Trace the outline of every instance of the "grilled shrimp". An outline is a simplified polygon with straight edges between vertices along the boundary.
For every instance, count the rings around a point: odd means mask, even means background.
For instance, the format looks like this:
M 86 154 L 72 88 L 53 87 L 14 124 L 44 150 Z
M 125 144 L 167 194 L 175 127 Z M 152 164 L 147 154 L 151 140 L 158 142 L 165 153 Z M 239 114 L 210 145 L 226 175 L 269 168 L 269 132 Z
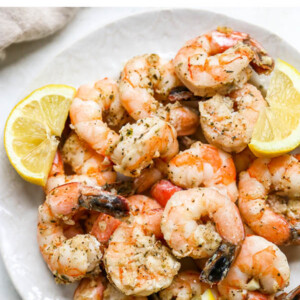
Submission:
M 201 295 L 210 287 L 208 284 L 201 282 L 200 277 L 200 273 L 193 271 L 183 271 L 176 275 L 171 285 L 165 289 L 159 292 L 159 299 L 164 300 L 186 300 L 201 299 Z M 213 292 L 216 298 L 216 300 L 218 296 L 218 292 L 216 288 L 213 288 Z
M 120 138 L 113 151 L 111 157 L 112 160 L 115 164 L 114 169 L 118 172 L 131 177 L 136 177 L 140 175 L 142 170 L 153 164 L 153 159 L 159 157 L 164 161 L 168 161 L 178 153 L 178 144 L 176 132 L 170 124 L 157 117 L 151 117 L 139 120 L 134 124 L 128 124 L 122 127 L 120 131 Z
M 239 208 L 242 216 L 249 227 L 257 234 L 278 245 L 287 244 L 300 244 L 300 188 L 300 167 L 299 156 L 287 155 L 283 155 L 272 159 L 264 158 L 257 158 L 251 165 L 248 170 L 240 173 L 239 190 Z
M 179 78 L 195 95 L 206 97 L 212 96 L 217 93 L 226 94 L 247 82 L 251 74 L 249 63 L 257 73 L 269 74 L 274 69 L 274 61 L 259 44 L 246 33 L 238 32 L 223 27 L 197 37 L 188 41 L 178 52 L 173 62 L 176 73 Z
M 258 89 L 254 86 L 247 83 L 242 87 L 227 96 L 223 96 L 219 94 L 208 100 L 203 102 L 199 102 L 200 117 L 200 121 L 203 132 L 208 142 L 222 149 L 227 152 L 240 152 L 247 147 L 250 142 L 254 127 L 259 115 L 259 112 L 267 106 L 267 103 Z
M 174 255 L 180 258 L 189 256 L 196 259 L 208 257 L 212 256 L 221 244 L 223 240 L 233 245 L 237 245 L 244 239 L 244 231 L 243 224 L 236 205 L 227 197 L 223 195 L 215 188 L 195 188 L 176 192 L 169 200 L 164 210 L 161 225 L 162 232 L 166 241 L 171 248 Z
M 137 120 L 142 119 L 153 115 L 161 117 L 162 119 L 171 123 L 176 130 L 178 135 L 189 135 L 194 133 L 198 125 L 198 115 L 193 109 L 183 106 L 179 103 L 169 104 L 165 106 L 155 99 L 166 100 L 172 88 L 181 85 L 174 71 L 172 63 L 162 64 L 159 56 L 155 54 L 145 54 L 145 55 L 134 57 L 127 62 L 121 74 L 120 87 L 120 97 L 122 104 L 133 119 Z
M 103 116 L 104 112 L 108 112 L 109 117 L 106 118 L 109 125 L 114 126 L 120 124 L 125 116 L 125 111 L 120 103 L 117 83 L 110 79 L 105 78 L 92 84 L 82 85 L 78 90 L 71 104 L 70 111 L 70 116 L 72 127 L 80 138 L 83 140 L 98 153 L 104 156 L 110 148 L 118 139 L 118 134 L 113 130 L 108 127 L 107 123 L 103 121 Z
M 252 235 L 254 236 L 247 236 L 242 245 L 241 250 L 231 267 L 225 279 L 219 283 L 218 288 L 221 295 L 224 299 L 233 300 L 254 299 L 269 300 L 274 299 L 274 294 L 287 286 L 289 282 L 290 270 L 286 257 L 277 246 L 261 237 Z
M 170 253 L 168 248 L 164 246 L 156 239 L 162 237 L 160 227 L 162 212 L 159 204 L 154 200 L 142 195 L 135 195 L 128 199 L 131 210 L 131 220 L 127 223 L 122 223 L 115 231 L 110 240 L 108 247 L 105 252 L 104 259 L 105 268 L 109 278 L 118 289 L 127 295 L 147 296 L 169 286 L 180 268 L 180 264 Z
M 203 186 L 208 187 L 214 187 L 218 188 L 220 192 L 228 196 L 232 201 L 236 201 L 238 195 L 236 183 L 236 170 L 231 155 L 226 153 L 214 146 L 207 144 L 203 144 L 200 142 L 196 142 L 187 150 L 181 152 L 170 160 L 168 170 L 168 177 L 174 184 L 183 188 L 190 188 Z
M 95 273 L 99 272 L 99 263 L 102 257 L 102 254 L 99 248 L 100 244 L 95 237 L 89 234 L 78 234 L 67 240 L 63 230 L 64 224 L 73 225 L 75 222 L 71 219 L 80 208 L 85 208 L 111 214 L 117 217 L 122 217 L 128 215 L 129 208 L 125 198 L 105 192 L 99 188 L 86 186 L 80 183 L 69 183 L 54 189 L 47 195 L 46 200 L 39 208 L 38 219 L 38 241 L 41 252 L 46 263 L 56 278 L 57 282 L 66 283 L 79 280 L 89 274 Z

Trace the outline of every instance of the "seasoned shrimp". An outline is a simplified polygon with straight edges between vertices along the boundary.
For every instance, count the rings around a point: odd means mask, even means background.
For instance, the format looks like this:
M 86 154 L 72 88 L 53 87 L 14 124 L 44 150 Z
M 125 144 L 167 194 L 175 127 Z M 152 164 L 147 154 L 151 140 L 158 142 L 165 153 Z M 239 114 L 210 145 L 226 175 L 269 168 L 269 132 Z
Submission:
M 166 241 L 171 248 L 174 255 L 180 258 L 189 256 L 196 259 L 208 257 L 212 256 L 221 244 L 222 240 L 233 245 L 237 245 L 244 239 L 244 228 L 237 206 L 227 197 L 223 195 L 215 188 L 195 188 L 176 192 L 168 201 L 164 210 L 161 225 L 162 232 Z
M 170 124 L 157 117 L 151 117 L 139 120 L 134 124 L 128 124 L 122 127 L 120 131 L 120 139 L 113 151 L 111 157 L 112 160 L 115 164 L 114 169 L 118 172 L 131 177 L 136 177 L 140 175 L 142 170 L 153 164 L 153 159 L 160 157 L 163 161 L 168 161 L 178 153 L 178 144 L 176 132 Z
M 237 201 L 238 193 L 236 183 L 236 170 L 231 155 L 226 153 L 214 146 L 208 144 L 204 144 L 200 142 L 196 142 L 188 149 L 181 152 L 171 159 L 169 163 L 168 174 L 169 179 L 176 185 L 185 188 L 190 188 L 203 186 L 208 187 L 216 187 L 222 193 L 228 196 L 233 201 Z
M 76 289 L 74 293 L 73 300 L 103 300 L 103 295 L 105 288 L 105 284 L 104 286 L 105 279 L 100 275 L 101 276 L 90 278 L 86 278 L 82 279 L 80 283 Z
M 283 155 L 272 159 L 264 158 L 257 158 L 251 165 L 248 170 L 240 174 L 239 189 L 239 208 L 242 216 L 249 227 L 257 234 L 278 245 L 287 244 L 300 244 L 300 171 L 300 165 L 299 156 L 287 155 Z
M 172 124 L 176 130 L 178 135 L 189 135 L 194 133 L 198 125 L 198 115 L 193 109 L 183 106 L 179 103 L 169 104 L 165 106 L 155 99 L 166 100 L 172 88 L 181 85 L 174 71 L 172 63 L 162 64 L 159 56 L 155 54 L 145 54 L 145 55 L 134 57 L 127 62 L 121 74 L 120 87 L 120 97 L 122 104 L 133 119 L 138 120 L 154 115 L 158 116 Z
M 274 299 L 274 294 L 287 286 L 289 282 L 290 270 L 286 257 L 277 246 L 261 237 L 252 235 L 254 236 L 247 236 L 242 245 L 241 250 L 229 271 L 225 279 L 219 283 L 218 288 L 221 295 L 224 299 L 233 300 L 254 299 L 269 300 Z
M 154 166 L 150 168 L 145 169 L 141 172 L 140 176 L 136 177 L 133 181 L 133 186 L 135 193 L 139 194 L 147 190 L 164 177 L 166 173 L 167 169 L 167 164 L 160 160 L 161 159 L 157 159 L 155 160 L 154 161 Z M 162 165 L 162 169 L 161 167 L 160 165 Z
M 253 154 L 249 148 L 249 146 L 242 151 L 238 153 L 232 153 L 234 163 L 236 168 L 237 174 L 248 169 L 251 164 L 257 157 Z
M 103 276 L 99 275 L 99 276 L 92 278 L 86 278 L 82 279 L 79 285 L 75 291 L 73 300 L 147 300 L 147 297 L 143 297 L 127 296 L 123 294 L 112 286 Z
M 104 162 L 104 158 L 92 150 L 87 148 L 80 144 L 79 143 L 77 148 L 73 147 L 73 153 L 69 152 L 66 155 L 66 148 L 63 149 L 64 157 L 66 158 L 66 162 L 70 163 L 72 166 L 74 171 L 76 170 L 79 174 L 70 175 L 66 175 L 64 171 L 64 167 L 61 155 L 59 150 L 57 150 L 47 181 L 45 188 L 45 193 L 48 194 L 53 188 L 57 187 L 66 183 L 75 182 L 79 182 L 84 183 L 90 186 L 102 186 L 106 184 L 110 184 L 116 181 L 117 175 L 112 169 L 112 166 L 108 165 Z M 67 142 L 69 145 L 69 138 Z
M 130 210 L 130 214 L 136 216 L 135 221 L 136 223 L 140 223 L 143 227 L 144 231 L 155 234 L 159 238 L 163 237 L 160 228 L 160 224 L 162 213 L 161 206 L 154 200 L 146 196 L 142 195 L 133 195 L 135 196 L 128 197 L 127 200 Z M 117 219 L 112 216 L 102 213 L 94 213 L 87 221 L 88 225 L 85 226 L 90 234 L 96 237 L 98 241 L 102 244 L 107 245 L 111 236 L 121 223 L 120 219 Z
M 108 283 L 106 288 L 104 292 L 104 295 L 103 300 L 145 300 L 149 299 L 147 297 L 139 296 L 128 296 L 122 293 L 118 290 L 112 285 Z
M 259 112 L 265 108 L 267 104 L 260 91 L 254 86 L 247 83 L 242 87 L 227 96 L 223 96 L 219 94 L 208 100 L 203 102 L 199 102 L 200 117 L 200 121 L 203 132 L 208 142 L 222 149 L 227 152 L 240 152 L 247 147 L 250 142 L 255 124 L 259 116 Z
M 201 295 L 210 287 L 209 285 L 200 281 L 200 273 L 193 271 L 183 271 L 176 275 L 171 285 L 165 289 L 159 292 L 159 299 L 164 300 L 186 300 L 201 299 Z M 216 288 L 213 288 L 213 292 L 216 298 L 216 300 L 218 296 L 218 292 Z
M 56 278 L 57 282 L 64 283 L 72 282 L 80 279 L 91 273 L 97 273 L 99 270 L 99 264 L 102 254 L 99 248 L 100 244 L 95 237 L 89 234 L 78 234 L 68 240 L 64 235 L 63 228 L 65 223 L 71 225 L 75 223 L 72 218 L 81 207 L 106 213 L 111 214 L 117 217 L 122 217 L 128 215 L 129 208 L 125 198 L 105 192 L 99 188 L 86 186 L 80 183 L 70 183 L 58 187 L 54 189 L 48 194 L 45 202 L 39 207 L 38 222 L 38 241 L 41 252 L 49 268 Z
M 112 168 L 112 164 L 108 158 L 99 154 L 89 147 L 84 141 L 80 140 L 78 136 L 75 132 L 71 132 L 71 133 L 66 140 L 62 148 L 61 153 L 63 161 L 70 166 L 75 173 L 80 175 L 83 174 L 90 174 L 99 173 L 105 171 L 110 171 Z
M 135 195 L 127 198 L 130 208 L 130 213 L 134 218 L 134 223 L 141 226 L 145 235 L 150 235 L 154 234 L 157 239 L 163 238 L 160 225 L 162 216 L 163 210 L 161 206 L 158 202 L 153 199 L 143 195 Z
M 109 125 L 114 126 L 120 124 L 125 116 L 125 110 L 121 105 L 119 99 L 118 86 L 113 80 L 105 78 L 96 82 L 97 83 L 84 85 L 79 88 L 71 104 L 70 111 L 70 116 L 72 127 L 78 135 L 84 141 L 99 154 L 105 155 L 109 149 L 118 139 L 118 134 L 107 126 L 107 125 L 103 120 L 103 116 L 104 112 L 108 112 L 108 117 L 106 118 Z
M 173 61 L 176 73 L 179 78 L 195 95 L 205 97 L 212 96 L 217 93 L 226 94 L 247 82 L 251 74 L 251 70 L 249 66 L 250 63 L 257 73 L 269 74 L 274 69 L 274 61 L 259 44 L 246 33 L 238 32 L 223 27 L 197 37 L 188 41 L 179 51 Z
M 127 295 L 147 296 L 169 286 L 180 267 L 180 263 L 171 255 L 168 248 L 164 246 L 156 238 L 162 238 L 160 227 L 162 213 L 162 209 L 158 203 L 154 200 L 145 196 L 140 195 L 129 197 L 128 201 L 131 209 L 131 220 L 127 223 L 122 223 L 116 230 L 112 236 L 104 256 L 105 269 L 110 279 L 118 289 Z

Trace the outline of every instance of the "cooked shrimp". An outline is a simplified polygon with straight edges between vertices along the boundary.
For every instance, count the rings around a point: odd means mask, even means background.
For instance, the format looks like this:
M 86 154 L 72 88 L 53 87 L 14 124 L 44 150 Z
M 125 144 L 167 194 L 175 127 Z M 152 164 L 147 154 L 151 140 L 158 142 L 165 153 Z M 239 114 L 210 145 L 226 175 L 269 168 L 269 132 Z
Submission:
M 107 126 L 107 125 L 103 120 L 103 116 L 104 112 L 108 112 L 109 117 L 106 118 L 109 125 L 117 125 L 121 122 L 125 112 L 119 101 L 118 86 L 113 80 L 105 78 L 93 84 L 89 84 L 79 87 L 70 107 L 70 115 L 72 126 L 79 137 L 98 153 L 105 156 L 109 149 L 118 139 L 118 134 Z
M 150 235 L 154 234 L 156 238 L 160 239 L 163 238 L 160 225 L 162 216 L 163 210 L 161 206 L 158 202 L 151 198 L 143 195 L 135 195 L 127 198 L 130 208 L 130 212 L 133 217 L 134 215 L 134 223 L 141 226 L 145 235 Z
M 162 234 L 160 228 L 160 224 L 161 220 L 162 212 L 161 206 L 155 200 L 143 195 L 133 195 L 135 196 L 127 197 L 127 201 L 129 205 L 131 215 L 135 216 L 135 222 L 140 224 L 146 234 L 154 234 L 158 238 L 162 238 Z M 102 213 L 92 212 L 92 215 L 86 220 L 85 224 L 85 228 L 87 232 L 96 237 L 99 242 L 104 245 L 107 245 L 111 236 L 121 223 L 120 219 L 117 219 L 112 216 Z
M 92 278 L 86 278 L 82 279 L 79 285 L 75 291 L 73 300 L 147 300 L 147 297 L 143 297 L 127 296 L 123 294 L 112 286 L 103 276 L 99 275 L 99 276 Z
M 247 147 L 250 142 L 254 127 L 259 115 L 259 112 L 267 106 L 267 103 L 264 99 L 260 91 L 254 86 L 247 83 L 241 88 L 233 92 L 228 96 L 222 96 L 218 94 L 208 100 L 203 102 L 199 102 L 200 117 L 200 121 L 203 132 L 208 142 L 222 149 L 227 152 L 240 152 Z
M 208 187 L 214 187 L 218 188 L 220 192 L 228 196 L 232 201 L 236 201 L 238 196 L 236 181 L 236 170 L 231 155 L 226 153 L 214 146 L 208 144 L 204 144 L 200 142 L 196 142 L 187 150 L 181 152 L 171 159 L 169 163 L 168 174 L 169 179 L 176 185 L 185 188 L 190 188 L 203 186 Z
M 181 84 L 176 75 L 171 62 L 163 65 L 159 56 L 155 54 L 146 54 L 141 56 L 137 56 L 129 60 L 122 71 L 120 83 L 120 97 L 122 104 L 128 112 L 130 116 L 136 120 L 142 119 L 154 115 L 158 116 L 172 124 L 176 130 L 178 135 L 189 135 L 194 133 L 198 125 L 198 118 L 197 114 L 193 109 L 183 106 L 179 103 L 164 105 L 157 101 L 156 99 L 166 100 L 171 89 Z
M 104 261 L 107 274 L 110 279 L 118 289 L 127 295 L 131 295 L 146 296 L 156 292 L 170 285 L 180 266 L 179 262 L 170 254 L 168 248 L 162 245 L 161 242 L 155 239 L 162 237 L 160 227 L 162 212 L 159 204 L 154 200 L 145 196 L 140 195 L 136 195 L 128 198 L 132 217 L 129 223 L 122 223 L 115 231 L 110 240 L 108 247 L 105 252 Z
M 38 241 L 41 252 L 49 268 L 56 278 L 57 282 L 64 283 L 72 282 L 80 279 L 89 274 L 99 272 L 99 264 L 102 254 L 99 248 L 100 244 L 95 237 L 89 234 L 80 234 L 68 239 L 64 236 L 63 229 L 63 225 L 67 224 L 71 225 L 75 223 L 72 218 L 80 207 L 112 214 L 119 218 L 128 214 L 128 205 L 124 197 L 113 195 L 98 188 L 86 186 L 80 183 L 70 183 L 58 187 L 54 189 L 48 194 L 45 202 L 39 207 L 38 222 Z
M 160 157 L 163 161 L 168 161 L 178 153 L 178 144 L 176 132 L 170 124 L 157 117 L 151 117 L 139 120 L 134 124 L 128 124 L 122 127 L 120 131 L 120 139 L 113 151 L 111 157 L 112 161 L 117 165 L 113 166 L 115 170 L 127 176 L 136 177 L 140 175 L 142 170 L 153 164 L 153 159 Z
M 201 295 L 210 287 L 209 285 L 200 281 L 200 273 L 193 271 L 183 271 L 176 275 L 171 285 L 165 289 L 159 292 L 159 299 L 164 300 L 186 300 L 201 299 Z M 212 288 L 213 292 L 216 298 L 216 300 L 218 296 L 218 292 L 216 288 Z
M 53 188 L 57 187 L 66 183 L 75 182 L 79 182 L 84 183 L 90 186 L 102 186 L 105 184 L 110 184 L 116 181 L 117 175 L 112 169 L 112 166 L 107 165 L 103 161 L 103 157 L 102 157 L 90 149 L 84 148 L 84 146 L 79 146 L 71 152 L 68 152 L 68 156 L 65 150 L 64 152 L 64 156 L 67 160 L 66 161 L 71 163 L 73 167 L 79 174 L 70 175 L 66 175 L 64 171 L 64 167 L 61 155 L 58 149 L 57 151 L 47 180 L 45 188 L 45 193 L 48 194 Z M 73 158 L 72 160 L 69 158 Z
M 197 37 L 188 41 L 179 51 L 173 61 L 176 73 L 179 78 L 195 95 L 205 97 L 212 96 L 217 93 L 226 94 L 247 82 L 251 74 L 250 63 L 257 73 L 263 73 L 268 74 L 274 69 L 274 61 L 258 43 L 245 33 L 233 31 L 231 29 L 223 27 Z
M 171 248 L 174 255 L 180 258 L 189 256 L 196 259 L 208 257 L 212 256 L 221 244 L 223 240 L 229 244 L 237 245 L 244 239 L 244 227 L 237 207 L 228 197 L 223 195 L 216 188 L 196 188 L 177 192 L 169 199 L 164 210 L 161 225 L 162 232 L 166 241 Z
M 260 300 L 274 299 L 274 294 L 287 286 L 289 282 L 290 270 L 286 257 L 277 246 L 259 236 L 248 236 L 243 242 L 241 250 L 229 271 L 225 279 L 219 283 L 218 288 L 221 295 L 225 299 L 233 300 L 252 299 L 262 299 Z
M 122 223 L 117 229 L 112 236 L 108 247 L 105 252 L 104 258 L 105 268 L 110 279 L 118 289 L 127 295 L 131 295 L 146 296 L 156 292 L 170 285 L 173 279 L 180 267 L 180 263 L 170 254 L 168 248 L 162 245 L 161 242 L 156 240 L 154 235 L 150 236 L 145 235 L 143 228 L 136 224 L 128 224 Z
M 105 289 L 105 285 L 104 284 L 105 280 L 100 274 L 100 276 L 92 278 L 86 278 L 82 279 L 80 283 L 76 289 L 74 293 L 73 300 L 103 300 L 103 294 Z
M 137 177 L 133 180 L 133 184 L 134 188 L 136 194 L 139 194 L 147 190 L 160 180 L 165 177 L 167 177 L 168 167 L 168 163 L 159 158 L 153 160 L 154 164 L 151 168 L 144 169 L 139 177 Z
M 243 171 L 247 170 L 251 164 L 257 157 L 253 154 L 249 148 L 249 146 L 242 151 L 238 153 L 232 153 L 234 163 L 238 174 Z
M 80 175 L 83 174 L 92 174 L 110 170 L 112 169 L 112 164 L 108 158 L 99 154 L 89 147 L 84 141 L 80 140 L 78 136 L 75 132 L 71 132 L 71 133 L 66 140 L 62 148 L 61 153 L 63 161 L 70 166 L 75 173 Z
M 242 216 L 249 227 L 257 234 L 278 245 L 287 244 L 299 244 L 300 242 L 300 181 L 300 164 L 299 157 L 291 155 L 283 155 L 272 159 L 262 158 L 256 159 L 251 165 L 248 170 L 240 174 L 239 189 L 239 208 Z
M 112 285 L 108 283 L 106 288 L 104 292 L 104 295 L 103 300 L 145 300 L 149 299 L 147 297 L 139 296 L 127 296 L 118 290 Z

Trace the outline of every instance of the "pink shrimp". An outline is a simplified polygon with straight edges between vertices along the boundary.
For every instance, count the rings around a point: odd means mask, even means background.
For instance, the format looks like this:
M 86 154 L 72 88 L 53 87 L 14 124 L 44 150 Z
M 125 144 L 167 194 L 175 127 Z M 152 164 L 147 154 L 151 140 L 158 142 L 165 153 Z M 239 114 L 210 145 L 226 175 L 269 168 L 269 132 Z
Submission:
M 234 31 L 231 28 L 221 27 L 218 29 L 202 35 L 188 41 L 178 52 L 173 62 L 176 73 L 180 80 L 196 95 L 205 97 L 212 96 L 217 93 L 226 94 L 247 82 L 251 74 L 249 63 L 254 68 L 257 73 L 269 74 L 274 69 L 274 61 L 258 43 L 246 33 Z
M 300 162 L 297 156 L 289 155 L 284 155 L 272 159 L 264 158 L 259 158 L 254 161 L 247 170 L 240 174 L 239 189 L 239 198 L 238 205 L 242 216 L 249 227 L 257 234 L 278 245 L 287 244 L 300 244 L 300 203 L 299 199 L 300 194 L 299 190 L 300 182 Z
M 169 179 L 176 185 L 185 188 L 190 188 L 203 186 L 208 187 L 216 187 L 224 194 L 228 196 L 232 201 L 236 201 L 238 195 L 236 183 L 236 170 L 231 155 L 221 150 L 214 146 L 208 144 L 204 144 L 200 142 L 196 142 L 188 149 L 181 152 L 171 159 L 169 163 L 168 174 Z

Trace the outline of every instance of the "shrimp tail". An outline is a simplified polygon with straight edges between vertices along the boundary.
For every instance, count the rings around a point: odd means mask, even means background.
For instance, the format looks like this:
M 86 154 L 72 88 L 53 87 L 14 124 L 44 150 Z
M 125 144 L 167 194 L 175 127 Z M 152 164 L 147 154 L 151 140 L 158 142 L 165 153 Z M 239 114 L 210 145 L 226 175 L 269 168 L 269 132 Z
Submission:
M 250 64 L 255 71 L 255 73 L 268 75 L 269 74 L 273 71 L 275 63 L 274 59 L 268 55 L 266 51 L 258 42 L 251 38 L 247 38 L 249 39 L 244 40 L 244 44 L 248 45 L 253 51 L 254 53 L 254 57 Z
M 202 271 L 200 276 L 200 280 L 204 282 L 209 284 L 213 284 L 217 283 L 223 279 L 227 274 L 234 259 L 236 250 L 236 246 L 229 243 L 222 243 L 216 251 L 212 256 L 206 263 Z
M 201 97 L 197 96 L 196 96 L 189 90 L 185 87 L 183 86 L 180 86 L 172 88 L 168 96 L 168 100 L 171 102 L 182 101 L 198 101 L 202 99 Z
M 294 289 L 288 293 L 284 293 L 280 294 L 277 298 L 276 296 L 276 300 L 295 300 L 300 299 L 300 285 L 298 286 Z
M 106 184 L 102 187 L 105 191 L 114 192 L 112 193 L 116 192 L 119 195 L 126 197 L 130 196 L 135 194 L 136 190 L 135 189 L 133 180 L 130 180 L 126 181 L 119 181 L 112 183 Z
M 291 227 L 291 242 L 286 244 L 299 245 L 300 245 L 300 225 L 297 224 L 295 227 Z
M 103 191 L 96 195 L 93 195 L 81 193 L 79 197 L 79 206 L 83 207 L 87 209 L 97 211 L 119 218 L 125 217 L 129 215 L 129 206 L 127 200 L 122 196 Z

